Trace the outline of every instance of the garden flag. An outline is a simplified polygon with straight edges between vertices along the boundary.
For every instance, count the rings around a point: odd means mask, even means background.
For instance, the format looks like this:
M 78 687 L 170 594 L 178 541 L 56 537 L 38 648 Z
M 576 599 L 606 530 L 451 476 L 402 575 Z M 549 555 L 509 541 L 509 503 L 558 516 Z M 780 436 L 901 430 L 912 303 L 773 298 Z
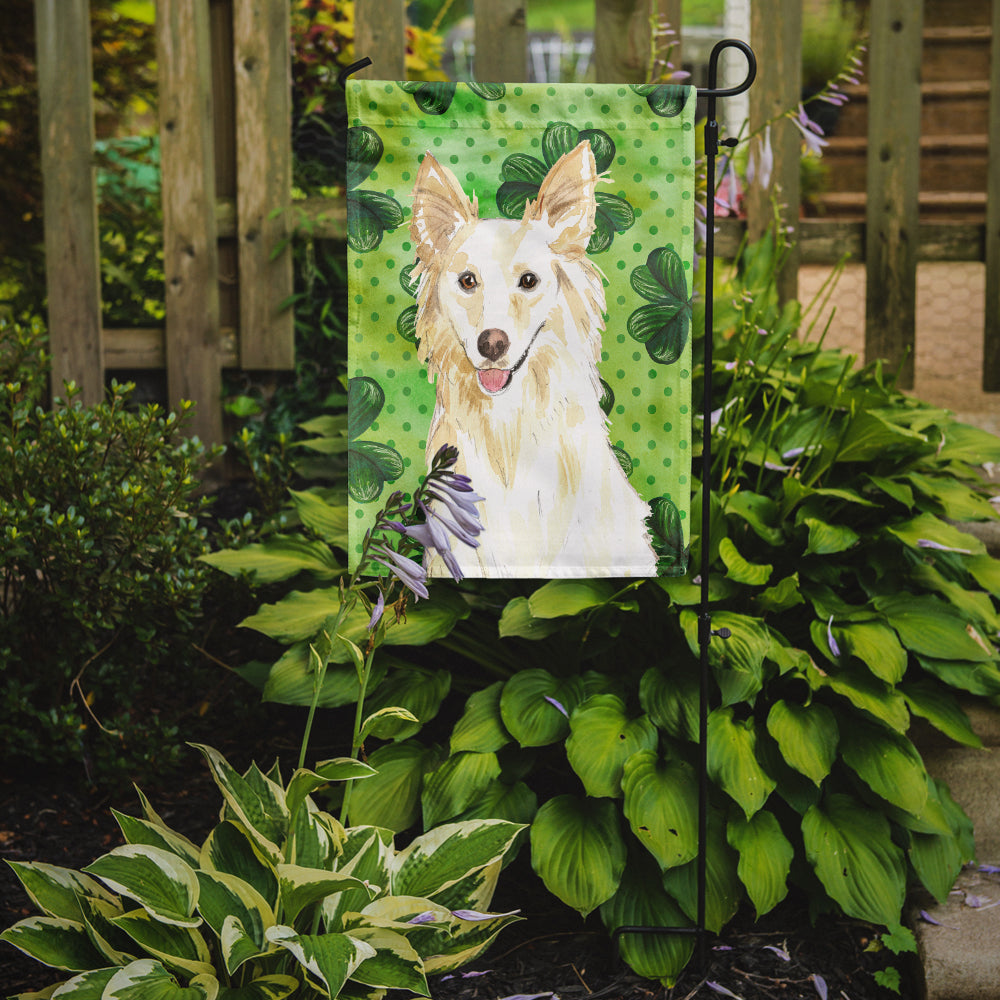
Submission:
M 454 558 L 467 577 L 629 577 L 682 574 L 686 571 L 690 491 L 691 326 L 694 230 L 694 90 L 674 85 L 573 85 L 348 81 L 349 441 L 350 556 L 356 566 L 366 533 L 391 490 L 413 493 L 441 445 L 458 447 L 457 471 L 468 475 L 483 529 L 474 548 L 448 532 Z M 462 513 L 442 501 L 427 515 L 453 527 Z M 443 562 L 431 548 L 424 559 L 430 575 L 444 575 Z

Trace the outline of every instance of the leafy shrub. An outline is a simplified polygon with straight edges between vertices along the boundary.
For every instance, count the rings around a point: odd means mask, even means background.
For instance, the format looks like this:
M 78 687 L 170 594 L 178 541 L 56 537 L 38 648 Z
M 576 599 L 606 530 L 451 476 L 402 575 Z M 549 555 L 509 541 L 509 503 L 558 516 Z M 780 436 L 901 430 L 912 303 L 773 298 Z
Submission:
M 917 715 L 963 745 L 979 745 L 956 695 L 999 696 L 1000 563 L 951 522 L 995 517 L 975 466 L 1000 459 L 1000 440 L 896 391 L 878 363 L 854 370 L 851 358 L 795 336 L 805 323 L 798 303 L 778 308 L 773 278 L 781 253 L 769 239 L 745 250 L 739 266 L 717 289 L 712 424 L 710 593 L 713 626 L 732 632 L 710 645 L 708 886 L 706 926 L 717 932 L 746 901 L 763 915 L 795 887 L 806 892 L 816 913 L 831 909 L 885 926 L 903 941 L 900 915 L 907 884 L 918 882 L 943 899 L 973 848 L 969 821 L 942 785 L 928 776 L 907 731 Z M 441 683 L 427 667 L 394 662 L 374 684 L 370 701 L 404 707 L 426 725 L 452 686 L 472 692 L 447 741 L 447 752 L 418 738 L 420 725 L 402 725 L 367 757 L 379 773 L 352 794 L 351 819 L 399 830 L 485 816 L 530 822 L 532 863 L 551 892 L 584 915 L 597 909 L 609 929 L 637 924 L 684 925 L 696 920 L 697 798 L 700 580 L 690 577 L 642 581 L 561 580 L 539 585 L 488 580 L 450 589 L 414 609 L 394 639 L 402 644 L 437 639 L 429 655 L 452 653 Z M 311 493 L 293 497 L 316 552 L 288 531 L 247 553 L 265 579 L 288 579 L 295 590 L 246 621 L 289 645 L 279 663 L 255 673 L 268 699 L 304 704 L 311 692 L 307 647 L 337 595 L 334 549 L 345 546 L 346 511 L 310 509 Z M 637 972 L 670 982 L 692 952 L 690 937 L 626 935 L 621 951 Z M 349 704 L 358 688 L 348 658 L 326 676 L 326 704 Z M 702 541 L 699 448 L 694 449 L 692 567 L 699 567 Z M 329 450 L 346 448 L 347 421 L 324 423 Z M 705 372 L 696 357 L 694 399 Z
M 242 776 L 210 747 L 201 747 L 225 803 L 221 819 L 200 847 L 166 825 L 140 793 L 144 818 L 115 814 L 127 842 L 79 872 L 46 864 L 15 862 L 11 866 L 42 915 L 21 920 L 0 937 L 45 964 L 76 975 L 59 988 L 60 995 L 87 997 L 186 996 L 230 1000 L 295 997 L 380 997 L 395 987 L 428 997 L 427 973 L 449 971 L 474 959 L 517 914 L 487 913 L 502 862 L 521 828 L 502 821 L 448 824 L 398 850 L 389 831 L 369 826 L 346 828 L 314 804 L 311 794 L 330 782 L 369 778 L 373 769 L 353 759 L 340 758 L 297 770 L 285 786 L 276 767 L 265 774 L 254 764 Z
M 156 680 L 164 682 L 191 663 L 187 640 L 196 624 L 208 575 L 196 558 L 207 549 L 206 533 L 197 520 L 205 502 L 194 500 L 198 474 L 208 458 L 205 447 L 184 433 L 188 406 L 168 415 L 155 406 L 129 409 L 130 386 L 113 385 L 105 403 L 84 407 L 74 386 L 67 386 L 67 399 L 43 410 L 45 359 L 39 352 L 40 327 L 0 323 L 2 382 L 0 403 L 0 577 L 0 669 L 4 674 L 0 735 L 6 758 L 63 763 L 82 757 L 96 767 L 114 770 L 151 753 L 173 752 L 177 734 L 156 713 Z M 140 692 L 145 694 L 143 719 L 133 715 Z

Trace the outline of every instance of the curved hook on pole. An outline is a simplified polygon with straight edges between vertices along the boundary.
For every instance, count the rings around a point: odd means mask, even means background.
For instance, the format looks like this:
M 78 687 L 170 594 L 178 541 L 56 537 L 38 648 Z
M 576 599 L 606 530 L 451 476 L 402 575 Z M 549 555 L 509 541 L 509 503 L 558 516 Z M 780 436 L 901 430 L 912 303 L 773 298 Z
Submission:
M 348 77 L 374 63 L 372 59 L 367 56 L 341 69 L 337 77 L 337 82 L 341 89 L 346 89 L 346 82 Z
M 709 84 L 708 88 L 698 89 L 698 95 L 713 98 L 735 96 L 748 90 L 755 80 L 757 69 L 756 57 L 750 45 L 739 39 L 725 39 L 720 41 L 713 47 L 709 60 L 708 78 Z M 722 52 L 728 48 L 736 48 L 743 52 L 746 58 L 748 66 L 747 75 L 743 82 L 734 87 L 717 89 L 718 62 Z

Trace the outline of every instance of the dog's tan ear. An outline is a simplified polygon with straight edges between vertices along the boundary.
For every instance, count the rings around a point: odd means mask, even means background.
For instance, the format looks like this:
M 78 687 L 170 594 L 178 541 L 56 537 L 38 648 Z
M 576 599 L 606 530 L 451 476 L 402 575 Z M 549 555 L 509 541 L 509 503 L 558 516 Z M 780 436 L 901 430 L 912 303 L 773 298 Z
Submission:
M 584 253 L 595 226 L 597 173 L 595 160 L 589 142 L 583 140 L 571 151 L 563 155 L 548 172 L 540 187 L 538 198 L 527 206 L 524 217 L 528 221 L 542 220 L 558 232 L 551 246 L 559 252 L 580 254 Z
M 441 164 L 428 152 L 421 163 L 413 190 L 414 197 L 410 233 L 416 247 L 418 257 L 424 265 L 429 264 L 433 255 L 445 249 L 460 227 L 478 218 L 478 199 L 469 200 L 452 172 Z

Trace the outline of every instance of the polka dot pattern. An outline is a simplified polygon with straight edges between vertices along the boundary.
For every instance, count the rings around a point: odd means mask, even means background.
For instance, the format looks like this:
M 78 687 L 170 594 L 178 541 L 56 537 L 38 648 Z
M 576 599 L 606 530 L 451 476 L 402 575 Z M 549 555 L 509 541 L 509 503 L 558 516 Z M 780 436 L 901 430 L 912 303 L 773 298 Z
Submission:
M 459 83 L 449 107 L 441 115 L 422 112 L 414 96 L 392 82 L 351 80 L 348 84 L 348 122 L 372 128 L 383 142 L 383 155 L 361 187 L 396 199 L 404 218 L 401 226 L 385 232 L 377 248 L 366 253 L 348 252 L 350 281 L 349 372 L 374 378 L 386 393 L 386 407 L 363 437 L 397 448 L 406 471 L 388 488 L 412 492 L 426 468 L 425 439 L 435 401 L 434 389 L 412 343 L 398 335 L 398 318 L 414 304 L 413 291 L 401 282 L 400 272 L 415 261 L 410 228 L 413 180 L 425 151 L 455 172 L 467 195 L 478 198 L 480 218 L 499 218 L 496 196 L 502 182 L 503 162 L 514 153 L 543 160 L 545 129 L 557 122 L 603 131 L 614 145 L 614 155 L 597 192 L 624 198 L 635 213 L 631 227 L 615 233 L 610 248 L 589 258 L 603 273 L 608 312 L 599 368 L 615 397 L 608 439 L 628 453 L 634 469 L 629 481 L 646 500 L 669 496 L 678 507 L 687 532 L 691 423 L 690 333 L 680 358 L 672 365 L 651 364 L 645 349 L 626 332 L 629 315 L 650 303 L 633 289 L 630 277 L 656 249 L 671 246 L 680 254 L 690 288 L 693 247 L 693 178 L 694 162 L 693 95 L 684 114 L 661 118 L 628 87 L 617 85 L 508 85 L 500 100 L 481 95 Z M 356 505 L 350 520 L 352 558 L 381 503 Z

